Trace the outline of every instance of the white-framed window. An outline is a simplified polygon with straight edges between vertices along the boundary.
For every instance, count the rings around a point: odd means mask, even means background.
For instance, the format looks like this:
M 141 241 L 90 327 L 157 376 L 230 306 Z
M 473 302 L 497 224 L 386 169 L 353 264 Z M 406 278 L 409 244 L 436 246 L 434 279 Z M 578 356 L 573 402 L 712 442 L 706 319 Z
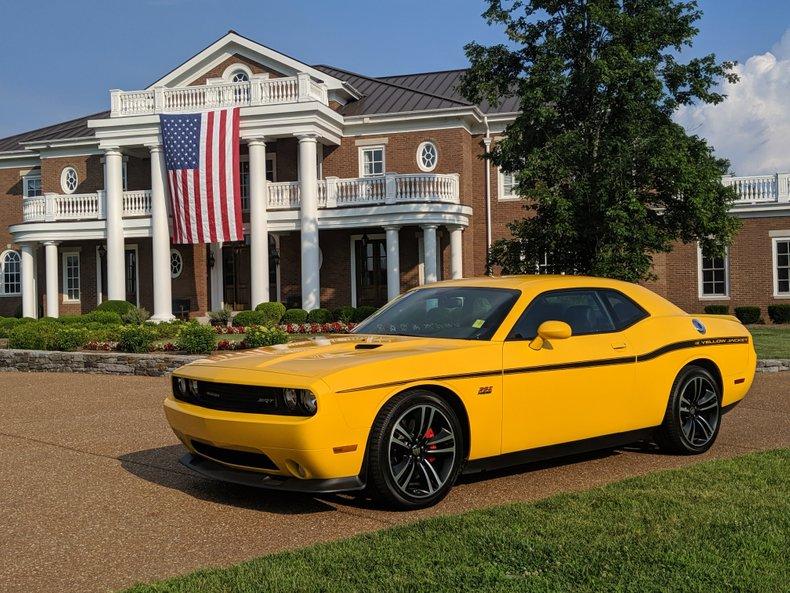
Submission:
M 250 172 L 248 155 L 241 155 L 240 160 L 240 189 L 242 208 L 243 211 L 249 211 Z M 270 182 L 276 182 L 276 154 L 268 154 L 266 157 L 266 179 Z
M 176 249 L 171 249 L 170 254 L 170 262 L 171 278 L 174 279 L 178 278 L 181 274 L 183 270 L 183 259 L 181 253 Z
M 553 274 L 553 266 L 551 262 L 549 257 L 548 252 L 544 252 L 542 258 L 537 262 L 536 269 L 537 274 Z
M 365 146 L 359 148 L 359 159 L 360 177 L 366 177 L 379 176 L 385 173 L 385 146 Z
M 418 146 L 417 153 L 417 164 L 421 171 L 428 172 L 433 171 L 437 165 L 438 159 L 438 150 L 435 144 L 431 141 L 424 141 Z
M 498 177 L 498 199 L 503 201 L 512 200 L 519 200 L 520 196 L 515 193 L 515 188 L 516 184 L 515 175 L 511 173 L 505 173 L 499 170 Z
M 698 294 L 700 299 L 726 299 L 729 295 L 729 276 L 728 251 L 721 257 L 705 257 L 698 245 Z
M 242 82 L 249 82 L 250 78 L 249 79 L 249 74 L 245 71 L 241 69 L 237 69 L 232 72 L 230 76 L 230 81 L 235 83 Z
M 29 173 L 23 177 L 23 197 L 34 197 L 43 195 L 41 177 L 40 173 L 36 172 L 37 173 Z
M 64 302 L 79 302 L 81 297 L 80 290 L 80 259 L 79 252 L 63 252 L 63 298 Z
M 70 166 L 66 166 L 62 171 L 60 181 L 63 192 L 70 195 L 76 191 L 78 184 L 78 177 L 76 169 Z
M 774 297 L 790 297 L 790 236 L 773 238 L 773 261 L 774 293 Z
M 128 191 L 128 162 L 125 157 L 122 162 L 122 187 L 123 191 Z
M 0 254 L 0 296 L 17 296 L 21 294 L 21 258 L 18 252 L 12 250 L 8 250 Z

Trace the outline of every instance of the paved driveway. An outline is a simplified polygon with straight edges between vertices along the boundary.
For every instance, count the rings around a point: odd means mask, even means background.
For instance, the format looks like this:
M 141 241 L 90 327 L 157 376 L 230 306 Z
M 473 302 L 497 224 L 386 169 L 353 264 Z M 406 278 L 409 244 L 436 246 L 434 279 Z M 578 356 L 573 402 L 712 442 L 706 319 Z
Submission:
M 363 502 L 340 496 L 315 498 L 269 493 L 209 481 L 193 475 L 176 462 L 182 451 L 164 421 L 161 404 L 167 385 L 166 379 L 81 375 L 0 373 L 0 591 L 108 591 L 137 582 L 163 578 L 211 565 L 225 565 L 276 551 L 348 536 L 436 514 L 445 514 L 517 500 L 532 500 L 565 490 L 583 489 L 654 470 L 757 450 L 790 445 L 790 373 L 758 376 L 749 398 L 726 417 L 717 445 L 705 456 L 680 458 L 637 450 L 623 450 L 583 456 L 494 474 L 487 479 L 465 480 L 438 507 L 415 513 L 382 512 L 370 508 Z

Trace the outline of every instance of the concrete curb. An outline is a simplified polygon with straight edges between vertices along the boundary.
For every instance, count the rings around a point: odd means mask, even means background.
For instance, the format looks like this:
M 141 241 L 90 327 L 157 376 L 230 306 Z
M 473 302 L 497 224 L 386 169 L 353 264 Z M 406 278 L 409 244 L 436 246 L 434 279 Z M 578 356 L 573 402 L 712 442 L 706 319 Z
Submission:
M 162 376 L 183 365 L 203 357 L 191 355 L 179 355 L 162 353 L 134 354 L 114 352 L 91 352 L 85 351 L 65 352 L 7 349 L 0 349 L 0 371 L 21 372 L 58 372 L 91 373 L 121 375 Z
M 757 361 L 757 365 L 756 372 L 775 372 L 790 371 L 790 359 L 762 359 Z

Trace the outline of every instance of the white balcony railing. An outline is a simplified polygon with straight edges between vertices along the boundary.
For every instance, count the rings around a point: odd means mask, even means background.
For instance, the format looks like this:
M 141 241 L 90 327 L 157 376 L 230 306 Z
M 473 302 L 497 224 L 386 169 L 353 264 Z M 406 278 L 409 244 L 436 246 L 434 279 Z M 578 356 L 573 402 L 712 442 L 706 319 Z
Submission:
M 774 174 L 772 175 L 740 176 L 726 176 L 722 178 L 723 185 L 734 187 L 738 196 L 735 202 L 736 205 L 757 204 L 777 202 L 790 202 L 790 174 Z
M 458 174 L 387 174 L 379 177 L 342 179 L 333 177 L 318 181 L 318 208 L 336 208 L 414 203 L 460 203 Z M 48 193 L 43 196 L 23 198 L 23 222 L 36 222 L 90 220 L 105 219 L 105 191 L 86 194 L 60 194 Z M 271 210 L 299 209 L 300 205 L 300 182 L 276 182 L 267 184 L 268 196 L 267 208 Z M 147 190 L 123 191 L 123 217 L 142 217 L 151 215 L 151 191 Z
M 157 87 L 150 90 L 132 91 L 111 90 L 111 117 L 117 117 L 163 113 L 172 113 L 196 111 L 228 107 L 239 107 L 317 101 L 325 105 L 329 104 L 326 84 L 311 81 L 309 74 L 300 73 L 295 76 L 276 78 L 255 78 L 247 82 L 211 84 L 175 88 Z

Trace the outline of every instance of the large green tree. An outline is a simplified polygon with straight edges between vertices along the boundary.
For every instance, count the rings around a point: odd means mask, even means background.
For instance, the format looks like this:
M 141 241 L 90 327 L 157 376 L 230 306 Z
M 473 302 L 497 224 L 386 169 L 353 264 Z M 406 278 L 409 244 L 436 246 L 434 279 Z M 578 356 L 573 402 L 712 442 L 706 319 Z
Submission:
M 702 15 L 695 2 L 670 0 L 488 0 L 485 20 L 503 26 L 509 42 L 486 47 L 473 42 L 464 47 L 472 66 L 462 82 L 462 91 L 470 101 L 497 104 L 507 97 L 518 96 L 521 112 L 486 157 L 515 177 L 517 193 L 527 198 L 525 217 L 510 225 L 513 238 L 495 242 L 488 259 L 507 273 L 531 273 L 546 254 L 555 272 L 582 273 L 634 281 L 651 278 L 651 254 L 670 251 L 673 241 L 699 241 L 706 255 L 720 254 L 736 232 L 739 223 L 727 213 L 735 192 L 719 183 L 730 163 L 716 156 L 703 138 L 689 134 L 671 118 L 678 107 L 696 102 L 719 103 L 725 98 L 715 90 L 721 78 L 736 82 L 732 61 L 719 63 L 714 55 L 682 61 L 679 57 L 698 32 L 694 24 Z

